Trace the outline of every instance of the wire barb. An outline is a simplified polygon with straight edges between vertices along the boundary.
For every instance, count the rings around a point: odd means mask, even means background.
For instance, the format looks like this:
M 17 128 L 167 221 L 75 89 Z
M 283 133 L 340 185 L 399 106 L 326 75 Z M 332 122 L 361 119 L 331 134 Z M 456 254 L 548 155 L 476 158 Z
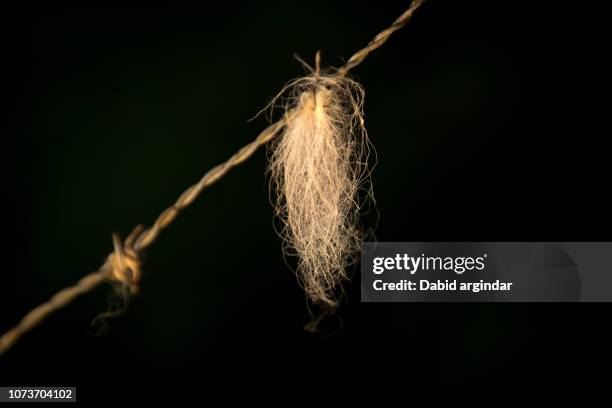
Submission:
M 140 253 L 154 242 L 162 230 L 169 226 L 183 209 L 190 205 L 200 194 L 205 189 L 220 179 L 230 170 L 250 158 L 256 150 L 274 137 L 286 125 L 288 116 L 288 114 L 262 131 L 255 140 L 241 148 L 225 162 L 218 165 L 210 170 L 196 183 L 183 192 L 174 204 L 161 213 L 151 227 L 146 229 L 138 225 L 123 243 L 117 234 L 113 234 L 114 250 L 97 272 L 86 275 L 73 286 L 64 289 L 55 294 L 49 301 L 38 306 L 24 316 L 20 322 L 0 337 L 0 356 L 10 349 L 24 334 L 31 330 L 53 312 L 67 305 L 78 296 L 93 289 L 105 281 L 117 281 L 127 286 L 132 293 L 137 293 L 141 276 L 141 258 Z M 344 76 L 352 69 L 363 62 L 370 53 L 381 46 L 393 33 L 404 26 L 425 0 L 413 0 L 409 8 L 390 26 L 379 34 L 364 48 L 355 53 L 336 73 L 340 76 Z M 314 72 L 318 74 L 320 70 L 320 52 L 316 52 Z M 301 62 L 312 70 L 309 65 L 294 55 Z
M 127 287 L 133 295 L 138 293 L 139 289 L 138 285 L 141 277 L 141 266 L 140 255 L 131 245 L 131 241 L 122 242 L 118 234 L 114 233 L 113 238 L 114 252 L 109 255 L 107 259 L 107 263 L 110 267 L 110 278 L 119 282 Z
M 320 50 L 316 52 L 315 59 L 315 69 L 314 74 L 315 80 L 312 88 L 313 96 L 313 108 L 316 109 L 317 105 L 317 89 L 319 85 L 320 66 L 321 64 L 321 52 Z

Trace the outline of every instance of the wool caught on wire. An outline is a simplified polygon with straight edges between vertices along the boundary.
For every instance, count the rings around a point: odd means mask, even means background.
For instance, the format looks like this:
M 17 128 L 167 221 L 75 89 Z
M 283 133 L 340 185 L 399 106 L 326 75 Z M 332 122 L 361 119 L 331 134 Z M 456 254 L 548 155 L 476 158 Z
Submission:
M 372 194 L 359 194 L 360 189 L 369 186 L 368 158 L 371 148 L 364 125 L 363 112 L 364 89 L 357 82 L 334 71 L 320 72 L 319 63 L 321 54 L 317 54 L 317 66 L 310 75 L 290 82 L 273 102 L 286 95 L 285 112 L 286 124 L 281 134 L 270 144 L 269 169 L 272 190 L 275 194 L 273 201 L 276 215 L 280 221 L 279 233 L 284 241 L 284 253 L 289 256 L 297 256 L 296 276 L 312 303 L 328 306 L 335 306 L 337 302 L 337 290 L 342 281 L 347 278 L 346 268 L 356 260 L 363 235 L 359 227 L 359 214 L 364 202 Z
M 369 145 L 364 126 L 362 108 L 364 92 L 360 85 L 346 77 L 347 73 L 360 64 L 374 51 L 383 45 L 394 32 L 405 26 L 425 0 L 412 0 L 410 6 L 389 26 L 378 34 L 364 47 L 351 56 L 345 64 L 334 72 L 320 74 L 318 54 L 316 71 L 311 69 L 312 75 L 293 81 L 283 90 L 282 95 L 289 91 L 289 102 L 284 106 L 286 113 L 281 119 L 265 128 L 255 139 L 238 150 L 229 159 L 206 172 L 198 182 L 188 187 L 173 204 L 161 213 L 149 228 L 137 227 L 122 245 L 115 237 L 115 250 L 98 270 L 83 277 L 75 284 L 59 291 L 48 300 L 32 309 L 16 325 L 0 336 L 0 356 L 8 350 L 24 335 L 54 312 L 64 307 L 77 297 L 92 290 L 104 282 L 123 285 L 120 292 L 124 294 L 137 292 L 140 275 L 140 256 L 175 219 L 183 209 L 191 205 L 204 189 L 215 183 L 229 171 L 252 156 L 257 149 L 282 133 L 282 138 L 273 146 L 269 168 L 272 184 L 277 193 L 276 212 L 283 225 L 280 232 L 285 239 L 285 253 L 299 255 L 298 275 L 310 299 L 319 304 L 336 305 L 335 289 L 346 276 L 345 267 L 356 259 L 360 233 L 356 225 L 360 208 L 357 192 L 368 179 L 367 161 Z M 302 193 L 298 187 L 300 174 L 308 177 L 302 181 L 306 192 Z M 297 141 L 309 136 L 310 144 L 300 147 Z M 323 175 L 332 187 L 327 188 L 315 174 Z M 308 160 L 306 165 L 297 161 L 302 153 Z M 301 204 L 300 199 L 307 199 L 307 204 Z

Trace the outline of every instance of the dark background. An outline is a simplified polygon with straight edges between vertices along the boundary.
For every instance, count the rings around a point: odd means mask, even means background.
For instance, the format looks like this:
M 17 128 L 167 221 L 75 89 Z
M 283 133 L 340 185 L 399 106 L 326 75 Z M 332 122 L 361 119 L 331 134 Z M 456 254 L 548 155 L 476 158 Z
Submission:
M 409 1 L 361 3 L 336 0 L 330 2 L 270 1 L 132 8 L 34 6 L 5 13 L 4 85 L 6 102 L 2 153 L 3 266 L 0 287 L 0 333 L 12 326 L 31 308 L 100 266 L 112 248 L 111 232 L 127 234 L 136 223 L 150 224 L 186 187 L 252 139 L 267 125 L 263 117 L 247 122 L 288 80 L 304 73 L 292 52 L 311 62 L 321 48 L 324 65 L 338 66 L 405 10 Z M 109 287 L 100 287 L 49 318 L 0 359 L 0 385 L 77 385 L 79 401 L 173 397 L 184 398 L 218 394 L 229 384 L 231 398 L 246 392 L 270 396 L 287 389 L 312 396 L 331 389 L 353 397 L 392 391 L 390 379 L 409 389 L 408 377 L 417 376 L 433 383 L 472 382 L 479 384 L 519 378 L 527 382 L 585 377 L 610 363 L 609 304 L 359 304 L 359 285 L 347 285 L 347 298 L 336 319 L 328 321 L 321 336 L 302 331 L 308 319 L 303 294 L 282 258 L 280 241 L 273 231 L 262 150 L 205 192 L 146 253 L 141 292 L 104 337 L 93 337 L 89 322 L 106 307 Z M 372 177 L 381 220 L 375 234 L 380 241 L 610 241 L 609 152 L 603 145 L 609 134 L 597 123 L 605 114 L 600 60 L 607 50 L 595 10 L 585 10 L 571 2 L 462 2 L 429 0 L 408 24 L 352 73 L 366 87 L 366 125 L 380 159 Z

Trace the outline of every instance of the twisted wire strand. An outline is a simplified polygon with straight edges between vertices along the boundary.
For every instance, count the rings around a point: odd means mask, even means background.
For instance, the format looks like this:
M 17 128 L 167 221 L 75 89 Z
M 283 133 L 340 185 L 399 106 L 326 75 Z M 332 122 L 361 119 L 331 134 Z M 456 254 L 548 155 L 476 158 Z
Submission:
M 393 22 L 391 26 L 379 33 L 371 40 L 367 46 L 353 54 L 349 60 L 344 65 L 338 69 L 338 74 L 344 76 L 352 69 L 362 63 L 369 54 L 384 44 L 393 33 L 406 25 L 413 15 L 416 10 L 422 5 L 425 0 L 413 0 L 408 9 Z
M 0 355 L 7 351 L 22 335 L 36 326 L 50 314 L 56 310 L 71 302 L 76 297 L 91 290 L 103 282 L 106 278 L 106 272 L 104 267 L 99 271 L 87 275 L 80 280 L 73 286 L 64 289 L 58 292 L 47 302 L 38 306 L 24 316 L 18 325 L 6 332 L 0 339 Z
M 162 230 L 172 223 L 181 210 L 190 205 L 199 195 L 203 190 L 214 183 L 226 174 L 229 170 L 245 161 L 252 156 L 259 147 L 265 144 L 274 137 L 279 130 L 285 125 L 286 121 L 286 116 L 264 129 L 254 141 L 246 145 L 240 149 L 225 162 L 216 166 L 210 170 L 201 178 L 199 182 L 191 186 L 181 194 L 175 203 L 160 214 L 153 225 L 150 228 L 143 231 L 136 240 L 133 247 L 137 251 L 142 251 L 151 245 Z
M 78 296 L 93 289 L 104 281 L 118 281 L 127 286 L 132 293 L 137 293 L 140 276 L 140 260 L 137 253 L 151 245 L 161 231 L 169 225 L 176 217 L 180 211 L 192 203 L 203 190 L 221 178 L 232 168 L 247 160 L 258 148 L 269 141 L 284 125 L 286 121 L 285 117 L 264 129 L 256 139 L 239 150 L 225 162 L 211 169 L 196 183 L 183 192 L 174 205 L 163 211 L 151 227 L 143 230 L 142 226 L 137 226 L 123 243 L 117 235 L 113 234 L 114 250 L 97 272 L 85 276 L 73 286 L 64 289 L 57 293 L 45 303 L 38 306 L 25 315 L 18 324 L 0 337 L 0 356 L 10 349 L 21 336 L 35 327 L 50 314 L 68 304 Z
M 240 149 L 226 161 L 212 168 L 195 184 L 186 189 L 179 197 L 176 202 L 161 213 L 151 227 L 147 228 L 138 225 L 123 242 L 117 234 L 113 234 L 114 251 L 108 255 L 106 262 L 96 271 L 85 276 L 74 285 L 58 292 L 46 302 L 38 306 L 25 315 L 17 325 L 9 330 L 0 337 L 0 356 L 10 349 L 23 335 L 35 327 L 49 315 L 65 306 L 80 295 L 89 291 L 106 281 L 118 282 L 127 286 L 132 293 L 137 293 L 141 273 L 140 262 L 140 252 L 149 247 L 164 229 L 172 223 L 181 211 L 192 203 L 202 191 L 220 179 L 230 170 L 248 159 L 263 145 L 272 139 L 287 123 L 289 113 L 262 131 L 255 140 Z M 344 76 L 352 69 L 363 62 L 370 53 L 381 46 L 393 33 L 404 26 L 424 0 L 413 0 L 409 8 L 390 26 L 379 34 L 365 47 L 354 54 L 343 66 L 338 69 L 337 74 Z

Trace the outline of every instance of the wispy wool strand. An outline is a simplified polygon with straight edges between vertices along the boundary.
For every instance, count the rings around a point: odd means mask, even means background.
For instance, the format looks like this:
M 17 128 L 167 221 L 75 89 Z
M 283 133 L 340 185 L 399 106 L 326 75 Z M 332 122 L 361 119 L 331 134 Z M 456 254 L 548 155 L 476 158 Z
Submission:
M 357 82 L 333 72 L 322 75 L 317 71 L 308 76 L 295 80 L 286 87 L 289 97 L 286 106 L 286 125 L 281 133 L 270 146 L 271 151 L 269 165 L 276 213 L 281 223 L 280 234 L 284 241 L 285 254 L 297 256 L 297 276 L 310 300 L 318 304 L 332 306 L 336 304 L 336 289 L 346 277 L 346 267 L 354 261 L 360 244 L 361 233 L 358 224 L 360 209 L 358 191 L 368 176 L 367 163 L 369 146 L 362 113 L 364 90 Z

